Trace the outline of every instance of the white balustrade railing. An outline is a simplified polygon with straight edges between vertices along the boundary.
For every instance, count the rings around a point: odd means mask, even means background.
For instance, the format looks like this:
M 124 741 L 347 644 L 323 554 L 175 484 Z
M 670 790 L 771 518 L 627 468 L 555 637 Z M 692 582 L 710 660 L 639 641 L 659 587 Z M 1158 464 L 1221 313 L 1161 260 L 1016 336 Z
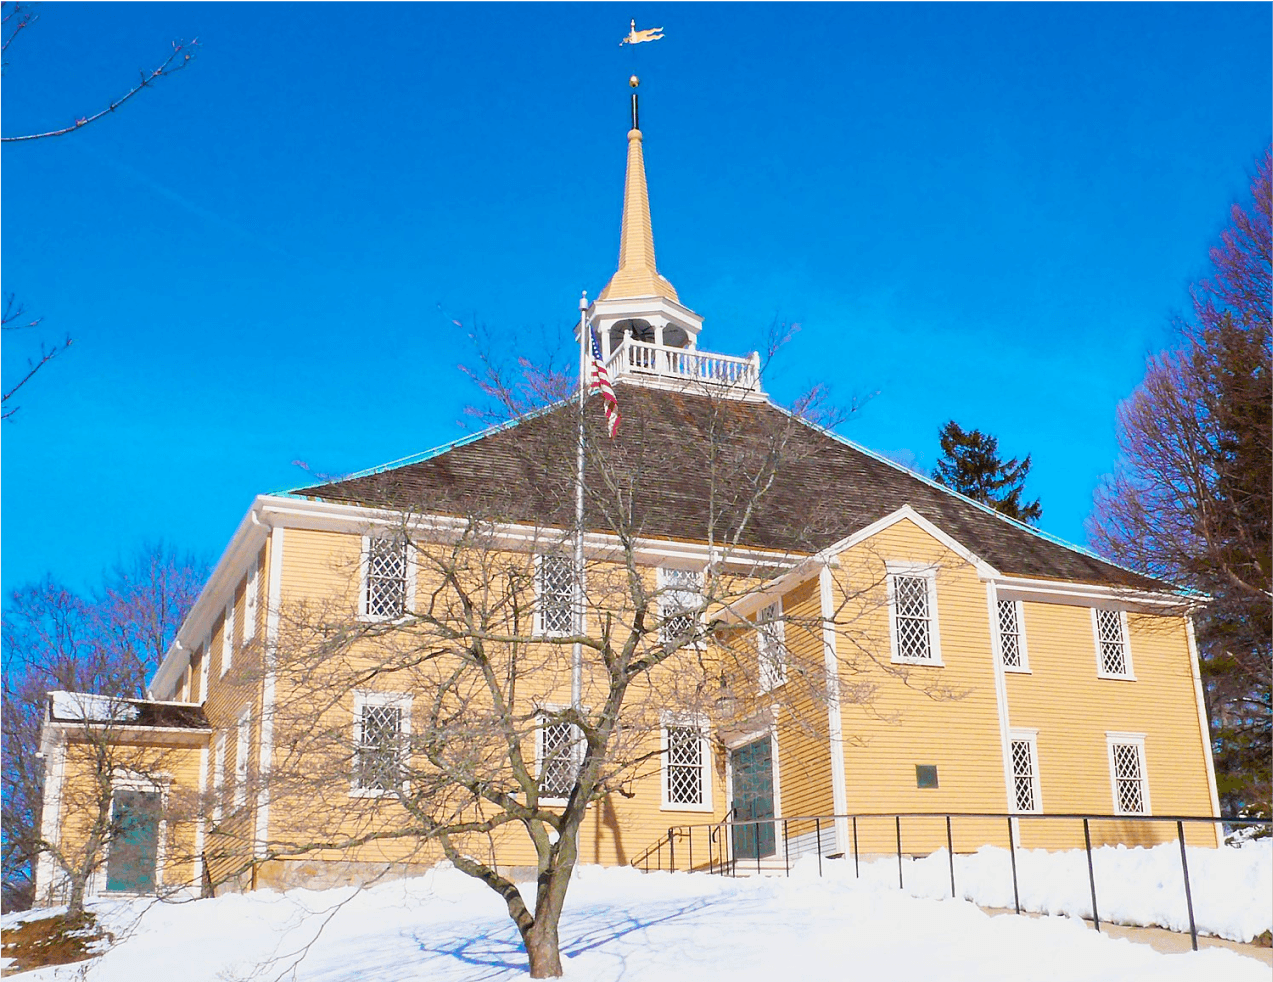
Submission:
M 678 380 L 694 381 L 732 387 L 741 391 L 760 391 L 760 373 L 759 356 L 754 352 L 749 358 L 710 353 L 688 348 L 673 348 L 627 338 L 611 354 L 605 366 L 611 379 L 624 375 L 655 376 Z

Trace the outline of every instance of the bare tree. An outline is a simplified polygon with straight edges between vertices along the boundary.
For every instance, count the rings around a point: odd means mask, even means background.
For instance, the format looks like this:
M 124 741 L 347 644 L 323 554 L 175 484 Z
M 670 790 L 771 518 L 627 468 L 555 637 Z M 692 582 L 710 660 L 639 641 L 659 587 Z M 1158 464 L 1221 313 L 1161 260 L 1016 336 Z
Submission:
M 30 905 L 35 863 L 52 845 L 42 833 L 46 765 L 40 747 L 50 690 L 98 694 L 106 702 L 87 704 L 75 732 L 80 766 L 88 768 L 99 793 L 118 768 L 127 767 L 131 752 L 112 746 L 122 726 L 132 722 L 126 700 L 144 697 L 145 685 L 197 595 L 206 574 L 206 564 L 158 543 L 141 550 L 131 563 L 110 571 L 97 593 L 87 598 L 50 579 L 15 591 L 8 599 L 3 621 L 5 655 L 3 675 L 3 873 L 5 909 Z M 84 883 L 97 870 L 102 850 L 94 845 L 91 855 L 64 850 L 57 865 L 76 873 Z M 86 804 L 88 815 L 96 815 L 100 844 L 110 829 L 108 796 Z M 94 840 L 87 834 L 79 844 L 86 849 Z
M 193 58 L 198 42 L 197 38 L 188 42 L 177 40 L 172 42 L 170 55 L 155 68 L 141 71 L 137 82 L 122 95 L 112 100 L 103 108 L 88 115 L 77 117 L 71 124 L 31 133 L 0 137 L 0 142 L 24 142 L 64 135 L 74 132 L 114 112 L 140 92 L 186 67 Z M 2 52 L 7 55 L 11 45 L 21 33 L 39 19 L 28 4 L 5 2 L 0 20 L 0 29 L 3 33 Z
M 1221 792 L 1230 807 L 1270 804 L 1270 638 L 1273 633 L 1273 542 L 1273 446 L 1269 414 L 1273 393 L 1270 212 L 1271 158 L 1267 150 L 1255 169 L 1249 205 L 1233 204 L 1230 223 L 1211 252 L 1211 274 L 1192 287 L 1193 317 L 1177 321 L 1178 345 L 1150 359 L 1144 381 L 1118 411 L 1120 457 L 1114 472 L 1099 489 L 1089 528 L 1093 543 L 1113 557 L 1148 574 L 1191 587 L 1211 597 L 1198 623 Z
M 385 517 L 367 528 L 368 552 L 333 559 L 339 581 L 358 585 L 360 563 L 370 562 L 361 586 L 326 601 L 316 597 L 283 605 L 276 659 L 264 666 L 275 689 L 275 762 L 267 786 L 273 829 L 265 858 L 310 855 L 407 864 L 445 859 L 497 892 L 519 930 L 534 978 L 561 975 L 558 924 L 590 805 L 605 815 L 666 769 L 684 768 L 684 779 L 669 777 L 665 794 L 689 802 L 702 791 L 692 772 L 723 767 L 723 743 L 703 752 L 704 734 L 758 723 L 781 701 L 793 710 L 783 715 L 826 741 L 827 703 L 840 699 L 869 707 L 883 674 L 924 687 L 891 661 L 877 622 L 886 601 L 884 562 L 865 552 L 841 562 L 832 612 L 823 609 L 817 567 L 804 569 L 805 601 L 785 607 L 773 603 L 786 587 L 779 584 L 824 544 L 837 518 L 807 500 L 798 506 L 774 494 L 780 472 L 809 463 L 825 444 L 798 414 L 754 406 L 713 388 L 676 399 L 685 429 L 676 441 L 634 408 L 647 395 L 625 387 L 627 439 L 610 442 L 595 404 L 586 408 L 585 564 L 575 566 L 573 512 L 578 413 L 570 401 L 526 414 L 561 382 L 533 372 L 520 382 L 489 376 L 484 387 L 521 420 L 507 466 L 526 478 L 475 496 L 384 481 L 376 501 Z M 700 475 L 692 522 L 680 533 L 703 554 L 672 573 L 656 572 L 649 544 L 684 473 Z M 521 851 L 537 880 L 535 897 L 523 898 L 508 858 Z M 755 549 L 755 529 L 781 522 L 791 548 Z M 827 666 L 826 631 L 837 632 L 840 662 Z M 236 844 L 211 836 L 229 856 Z M 934 699 L 959 694 L 928 687 Z

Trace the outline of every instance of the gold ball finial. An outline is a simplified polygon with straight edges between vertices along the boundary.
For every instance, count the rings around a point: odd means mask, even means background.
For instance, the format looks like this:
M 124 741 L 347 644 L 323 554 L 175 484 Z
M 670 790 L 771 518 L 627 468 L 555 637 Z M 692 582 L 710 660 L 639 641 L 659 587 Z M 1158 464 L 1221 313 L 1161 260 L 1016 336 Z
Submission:
M 639 85 L 639 78 L 634 74 L 629 78 L 629 83 L 632 88 L 637 88 Z

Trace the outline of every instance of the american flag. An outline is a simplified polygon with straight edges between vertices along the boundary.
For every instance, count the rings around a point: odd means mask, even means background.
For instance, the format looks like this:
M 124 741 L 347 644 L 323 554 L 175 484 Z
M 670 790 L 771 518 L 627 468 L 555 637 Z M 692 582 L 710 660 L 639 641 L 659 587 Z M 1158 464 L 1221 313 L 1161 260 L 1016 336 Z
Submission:
M 589 394 L 601 393 L 611 439 L 615 437 L 621 417 L 618 406 L 618 402 L 603 362 L 599 340 L 595 328 L 590 324 L 588 325 L 591 347 L 591 360 L 589 376 Z

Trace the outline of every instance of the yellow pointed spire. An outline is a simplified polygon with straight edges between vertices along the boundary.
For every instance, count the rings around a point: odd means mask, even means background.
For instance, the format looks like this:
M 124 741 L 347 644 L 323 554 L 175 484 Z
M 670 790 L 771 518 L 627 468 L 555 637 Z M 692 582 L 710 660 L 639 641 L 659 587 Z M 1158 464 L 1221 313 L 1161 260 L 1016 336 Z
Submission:
M 633 126 L 628 135 L 627 163 L 618 270 L 598 296 L 602 300 L 658 296 L 679 302 L 678 294 L 672 284 L 657 272 L 647 183 L 642 150 L 642 135 L 638 125 L 635 91 L 633 97 Z M 634 89 L 638 81 L 634 75 L 631 82 Z

